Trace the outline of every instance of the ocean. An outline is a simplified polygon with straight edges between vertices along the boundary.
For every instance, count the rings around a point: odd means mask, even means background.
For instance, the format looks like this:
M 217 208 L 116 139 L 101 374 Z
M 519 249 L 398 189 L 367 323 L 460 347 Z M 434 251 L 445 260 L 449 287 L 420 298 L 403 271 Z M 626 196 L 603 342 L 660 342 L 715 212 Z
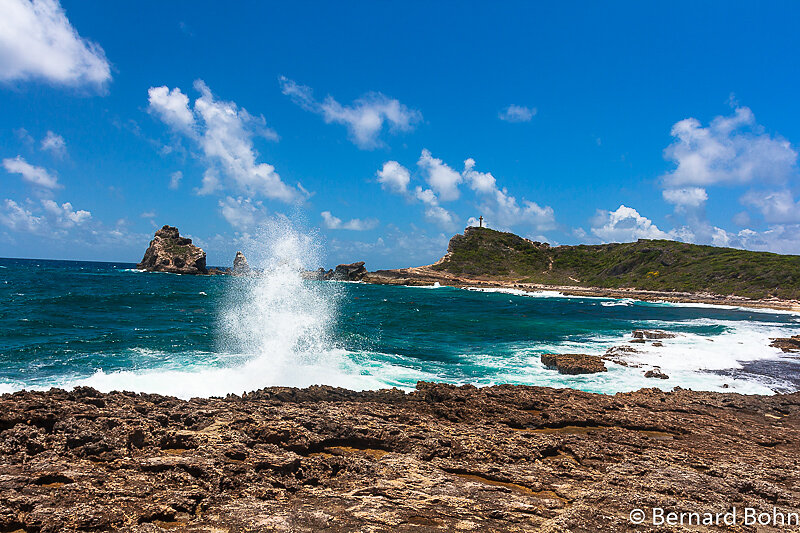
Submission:
M 0 259 L 0 392 L 86 385 L 105 391 L 128 390 L 189 397 L 237 394 L 267 386 L 304 386 L 326 384 L 360 390 L 390 387 L 413 389 L 418 380 L 481 385 L 506 383 L 566 387 L 607 394 L 647 387 L 674 388 L 765 394 L 800 390 L 800 361 L 769 346 L 769 338 L 800 334 L 800 318 L 797 314 L 750 309 L 565 296 L 551 292 L 529 293 L 507 290 L 391 286 L 302 280 L 296 262 L 272 255 L 262 277 L 192 276 L 137 271 L 133 264 L 11 259 Z M 541 365 L 541 353 L 584 353 L 601 355 L 614 346 L 629 346 L 638 351 L 621 353 L 627 366 L 607 362 L 609 372 L 568 377 Z M 663 329 L 678 335 L 661 341 L 663 346 L 629 343 L 635 329 Z M 658 366 L 670 379 L 644 378 L 644 372 Z

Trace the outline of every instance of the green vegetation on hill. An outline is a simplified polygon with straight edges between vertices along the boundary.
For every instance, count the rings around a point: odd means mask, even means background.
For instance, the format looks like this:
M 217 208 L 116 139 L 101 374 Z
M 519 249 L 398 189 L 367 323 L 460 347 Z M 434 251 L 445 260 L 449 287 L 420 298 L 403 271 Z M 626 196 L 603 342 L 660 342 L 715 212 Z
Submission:
M 665 240 L 642 240 L 638 242 L 554 247 L 524 239 L 516 235 L 484 228 L 468 228 L 463 235 L 457 235 L 451 239 L 446 258 L 432 268 L 458 275 L 512 279 L 533 283 L 611 288 L 629 287 L 638 289 L 664 291 L 707 292 L 756 298 L 777 297 L 787 299 L 800 299 L 800 256 L 697 245 Z

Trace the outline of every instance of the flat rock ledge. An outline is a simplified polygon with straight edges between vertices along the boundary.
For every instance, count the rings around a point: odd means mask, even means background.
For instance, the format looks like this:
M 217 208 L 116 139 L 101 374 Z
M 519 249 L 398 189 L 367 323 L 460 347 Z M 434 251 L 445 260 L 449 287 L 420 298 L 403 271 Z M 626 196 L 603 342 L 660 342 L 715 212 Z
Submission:
M 589 374 L 608 371 L 601 357 L 597 356 L 582 354 L 541 354 L 541 361 L 546 367 L 557 369 L 559 373 L 570 375 Z
M 651 531 L 628 521 L 634 508 L 718 513 L 735 507 L 795 513 L 800 507 L 800 394 L 765 396 L 649 389 L 610 396 L 563 389 L 504 385 L 483 388 L 420 383 L 412 394 L 396 390 L 356 392 L 332 387 L 268 388 L 240 397 L 184 400 L 156 395 L 114 392 L 106 395 L 89 388 L 17 393 L 0 397 L 0 531 L 49 532 L 105 531 L 150 532 L 331 531 L 431 531 L 520 532 Z M 703 531 L 703 526 L 662 530 Z M 776 531 L 781 528 L 759 527 L 757 531 Z

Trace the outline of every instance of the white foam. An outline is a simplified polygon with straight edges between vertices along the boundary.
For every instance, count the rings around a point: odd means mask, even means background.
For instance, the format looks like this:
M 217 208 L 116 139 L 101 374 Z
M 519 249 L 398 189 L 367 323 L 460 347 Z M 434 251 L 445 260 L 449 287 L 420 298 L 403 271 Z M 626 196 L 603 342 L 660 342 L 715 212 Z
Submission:
M 499 293 L 510 294 L 520 296 L 543 298 L 572 298 L 557 291 L 526 291 L 521 289 L 511 288 L 487 287 L 464 287 L 464 289 L 471 291 L 489 293 Z
M 110 371 L 99 369 L 89 376 L 64 376 L 51 384 L 67 388 L 86 384 L 102 391 L 123 390 L 158 393 L 183 397 L 238 394 L 268 386 L 304 386 L 324 384 L 360 390 L 395 386 L 409 390 L 419 380 L 482 384 L 512 383 L 577 388 L 606 394 L 654 386 L 667 390 L 677 386 L 694 389 L 771 394 L 770 384 L 757 377 L 736 379 L 713 372 L 741 368 L 744 362 L 781 357 L 781 351 L 769 347 L 769 339 L 800 333 L 800 326 L 795 318 L 765 322 L 722 320 L 708 318 L 680 321 L 630 321 L 631 328 L 666 329 L 682 332 L 678 338 L 662 340 L 662 348 L 650 344 L 628 344 L 631 335 L 580 335 L 546 344 L 533 341 L 493 346 L 488 354 L 461 354 L 455 361 L 437 362 L 390 354 L 352 352 L 336 344 L 331 329 L 337 319 L 338 305 L 345 287 L 339 283 L 320 283 L 303 280 L 301 273 L 321 263 L 316 239 L 282 221 L 270 224 L 245 252 L 251 265 L 264 273 L 260 276 L 227 278 L 218 335 L 219 343 L 214 353 L 180 354 L 172 359 L 166 354 L 146 349 L 133 349 L 139 370 Z M 619 354 L 634 368 L 608 363 L 609 371 L 593 375 L 565 376 L 543 366 L 539 355 L 546 352 L 603 354 L 613 345 L 633 346 L 640 352 Z M 566 295 L 555 291 L 526 291 L 514 288 L 468 287 L 472 291 L 539 298 L 561 298 L 599 300 L 603 307 L 649 305 L 737 308 L 729 306 L 641 302 L 630 298 L 617 299 Z M 644 371 L 657 366 L 670 377 L 666 380 L 644 378 Z M 708 337 L 696 332 L 702 327 L 722 325 L 725 331 Z M 0 382 L 0 393 L 21 389 L 23 384 Z M 768 310 L 743 308 L 754 313 L 772 313 Z M 438 284 L 414 288 L 440 288 Z M 38 382 L 34 389 L 49 388 Z
M 747 311 L 749 312 L 771 314 L 779 314 L 800 315 L 800 310 L 779 309 L 743 306 L 704 303 L 698 302 L 671 302 L 660 300 L 655 300 L 642 303 L 675 307 L 686 307 L 729 310 Z
M 613 298 L 598 296 L 567 294 L 561 292 L 544 290 L 538 291 L 530 291 L 514 288 L 490 287 L 464 287 L 464 289 L 477 292 L 496 293 L 501 293 L 538 298 L 558 298 L 571 299 L 602 300 L 601 305 L 606 306 L 627 306 L 635 304 L 671 306 L 676 307 L 687 307 L 744 311 L 768 314 L 779 314 L 800 315 L 800 310 L 779 309 L 706 303 L 696 302 L 673 302 L 661 300 L 654 300 L 650 301 L 631 298 Z
M 423 289 L 437 289 L 442 287 L 439 282 L 435 282 L 431 285 L 404 285 L 404 287 Z
M 352 361 L 343 354 L 332 350 L 318 355 L 326 361 L 322 364 L 300 362 L 290 365 L 274 365 L 263 359 L 255 359 L 241 366 L 217 368 L 200 367 L 190 370 L 154 370 L 137 372 L 127 371 L 106 372 L 99 370 L 91 377 L 67 382 L 63 386 L 69 387 L 80 385 L 90 386 L 104 392 L 115 390 L 128 390 L 177 396 L 181 398 L 223 396 L 229 393 L 239 394 L 270 386 L 284 386 L 305 387 L 317 384 L 324 384 L 343 387 L 354 390 L 376 389 L 385 386 L 383 380 L 370 375 L 363 375 Z
M 318 384 L 341 386 L 356 390 L 381 388 L 392 375 L 408 373 L 407 369 L 383 368 L 384 378 L 373 376 L 368 369 L 354 362 L 352 354 L 333 345 L 330 329 L 334 325 L 341 289 L 338 285 L 303 280 L 301 273 L 320 262 L 320 251 L 313 236 L 299 231 L 286 220 L 277 220 L 262 228 L 260 237 L 245 252 L 251 265 L 264 272 L 260 276 L 232 278 L 223 301 L 223 310 L 220 317 L 218 351 L 224 364 L 227 353 L 229 364 L 210 366 L 200 364 L 186 368 L 162 367 L 137 371 L 129 370 L 109 372 L 99 369 L 90 377 L 66 381 L 65 386 L 88 385 L 102 391 L 121 390 L 162 393 L 186 398 L 194 396 L 217 396 L 248 391 L 274 385 L 303 387 Z
M 623 299 L 600 302 L 601 306 L 609 307 L 622 306 L 630 306 L 634 304 L 636 300 L 628 298 Z

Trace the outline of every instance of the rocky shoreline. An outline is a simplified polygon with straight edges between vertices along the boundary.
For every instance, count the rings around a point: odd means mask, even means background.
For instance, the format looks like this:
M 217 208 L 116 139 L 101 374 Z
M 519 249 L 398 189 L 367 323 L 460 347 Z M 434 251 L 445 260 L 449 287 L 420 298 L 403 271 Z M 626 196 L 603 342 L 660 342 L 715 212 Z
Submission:
M 587 287 L 572 285 L 548 285 L 522 282 L 514 279 L 481 278 L 458 276 L 442 271 L 432 269 L 433 264 L 428 266 L 374 271 L 363 277 L 364 282 L 374 284 L 415 286 L 439 284 L 443 286 L 449 286 L 461 288 L 490 288 L 513 289 L 529 292 L 550 291 L 559 292 L 567 296 L 612 298 L 617 299 L 627 298 L 645 301 L 661 301 L 673 303 L 684 303 L 757 308 L 787 311 L 800 313 L 800 301 L 775 298 L 759 299 L 703 293 L 695 293 L 671 291 L 653 291 L 629 288 L 610 289 L 595 287 Z
M 653 530 L 628 521 L 633 508 L 721 513 L 734 507 L 795 513 L 800 507 L 800 395 L 751 396 L 681 390 L 667 393 L 654 389 L 606 396 L 565 389 L 504 385 L 484 388 L 420 383 L 412 394 L 396 390 L 356 392 L 330 387 L 268 388 L 239 397 L 184 400 L 154 395 L 115 392 L 106 395 L 89 388 L 14 393 L 0 398 L 0 531 L 37 532 L 108 530 L 139 532 L 180 531 L 634 531 Z M 777 531 L 783 528 L 760 527 L 758 531 Z M 704 530 L 694 527 L 661 530 Z M 757 531 L 740 525 L 736 531 Z
M 319 269 L 300 273 L 307 280 L 361 281 L 372 284 L 417 286 L 439 284 L 445 286 L 461 287 L 517 289 L 528 292 L 547 291 L 556 291 L 568 296 L 599 297 L 619 299 L 630 298 L 639 300 L 749 307 L 788 311 L 800 313 L 800 301 L 776 298 L 754 299 L 738 296 L 671 291 L 657 291 L 628 288 L 611 289 L 573 285 L 549 285 L 523 282 L 518 279 L 498 277 L 472 277 L 455 275 L 446 271 L 433 268 L 448 259 L 446 254 L 439 262 L 426 266 L 368 272 L 363 261 L 337 265 L 335 269 Z M 198 275 L 260 275 L 260 271 L 251 268 L 242 252 L 237 252 L 232 267 L 206 267 L 206 254 L 202 249 L 192 244 L 192 239 L 180 236 L 178 228 L 166 225 L 156 232 L 138 267 L 143 270 Z M 462 236 L 456 235 L 453 239 L 457 241 Z M 545 246 L 540 243 L 531 243 L 540 247 Z

